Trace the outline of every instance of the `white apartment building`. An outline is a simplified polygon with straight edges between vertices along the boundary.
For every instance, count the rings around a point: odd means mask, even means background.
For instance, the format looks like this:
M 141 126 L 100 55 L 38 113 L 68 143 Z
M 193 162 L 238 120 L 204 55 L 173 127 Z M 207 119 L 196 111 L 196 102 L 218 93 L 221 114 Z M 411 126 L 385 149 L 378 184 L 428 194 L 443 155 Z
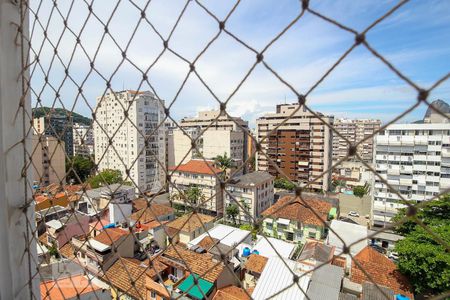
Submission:
M 426 201 L 450 187 L 450 123 L 423 123 L 421 124 L 393 124 L 376 136 L 376 142 L 375 165 L 377 173 L 398 191 L 405 198 L 413 202 Z M 383 226 L 389 224 L 391 217 L 397 213 L 397 209 L 406 206 L 399 202 L 399 197 L 375 176 L 372 206 L 372 225 L 377 226 Z
M 320 175 L 331 167 L 332 159 L 332 132 L 329 127 L 324 124 L 322 120 L 318 118 L 303 107 L 299 109 L 299 104 L 281 104 L 276 106 L 276 112 L 267 114 L 256 120 L 258 142 L 261 141 L 262 151 L 265 155 L 257 153 L 256 160 L 256 169 L 259 171 L 266 171 L 275 176 L 281 176 L 277 169 L 267 159 L 266 155 L 292 180 L 303 184 L 316 178 L 321 177 L 310 186 L 311 189 L 328 191 L 331 184 L 331 175 L 327 173 Z M 332 126 L 335 118 L 318 113 L 326 123 Z
M 226 186 L 226 192 L 224 192 L 225 206 L 227 207 L 233 204 L 238 205 L 240 213 L 237 219 L 239 219 L 244 222 L 253 223 L 253 219 L 256 219 L 260 217 L 261 213 L 272 205 L 274 200 L 274 187 L 273 185 L 274 177 L 267 172 L 258 171 L 249 173 L 231 179 L 229 183 Z
M 89 157 L 94 155 L 94 131 L 92 126 L 84 125 L 85 124 L 73 123 L 73 154 L 76 155 L 86 156 Z
M 205 213 L 223 216 L 223 196 L 220 188 L 220 184 L 218 177 L 222 176 L 223 171 L 215 167 L 214 166 L 212 161 L 205 161 L 201 159 L 195 160 L 195 159 L 183 164 L 169 168 L 171 176 L 171 183 L 169 187 L 169 193 L 170 197 L 175 204 L 186 205 L 184 198 L 180 198 L 180 192 L 182 193 L 192 187 L 198 187 L 201 191 L 204 199 L 198 199 L 203 203 L 188 203 L 188 206 L 201 205 L 199 206 Z
M 183 161 L 186 162 L 193 158 L 199 158 L 201 153 L 205 159 L 213 159 L 218 155 L 222 155 L 226 154 L 233 159 L 236 167 L 240 166 L 247 158 L 247 137 L 248 122 L 236 117 L 229 117 L 225 115 L 220 115 L 220 111 L 203 111 L 198 113 L 198 116 L 193 118 L 184 118 L 180 121 L 180 125 L 186 133 L 185 135 L 181 129 L 173 129 L 172 141 L 173 139 L 173 149 L 169 149 L 169 157 L 173 157 L 173 164 L 177 165 Z M 198 151 L 191 151 L 191 139 L 199 137 L 197 144 Z M 207 128 L 203 133 L 201 132 Z
M 362 162 L 356 161 L 343 161 L 337 166 L 333 170 L 333 180 L 337 180 L 345 182 L 345 186 L 348 188 L 352 188 L 356 186 L 364 186 L 366 183 L 370 185 L 373 180 L 373 173 L 371 169 L 365 166 Z M 372 193 L 372 190 L 369 191 Z
M 166 159 L 165 150 L 165 125 L 157 127 L 164 119 L 164 109 L 159 100 L 149 91 L 140 92 L 128 90 L 119 92 L 110 91 L 103 97 L 97 97 L 96 116 L 97 122 L 94 123 L 95 155 L 95 161 L 99 166 L 99 170 L 112 169 L 121 170 L 124 180 L 130 180 L 139 187 L 141 191 L 159 192 L 165 183 L 165 163 Z M 128 118 L 124 115 L 127 110 Z M 127 168 L 129 172 L 129 178 L 127 174 Z
M 363 140 L 365 141 L 358 145 L 357 150 L 358 155 L 361 156 L 362 160 L 366 162 L 372 162 L 373 158 L 373 150 L 374 132 L 380 128 L 381 124 L 381 120 L 369 119 L 346 119 L 342 118 L 340 119 L 336 119 L 333 127 L 353 144 L 355 144 Z M 333 160 L 338 160 L 347 156 L 349 147 L 348 143 L 338 135 L 334 133 L 333 138 Z

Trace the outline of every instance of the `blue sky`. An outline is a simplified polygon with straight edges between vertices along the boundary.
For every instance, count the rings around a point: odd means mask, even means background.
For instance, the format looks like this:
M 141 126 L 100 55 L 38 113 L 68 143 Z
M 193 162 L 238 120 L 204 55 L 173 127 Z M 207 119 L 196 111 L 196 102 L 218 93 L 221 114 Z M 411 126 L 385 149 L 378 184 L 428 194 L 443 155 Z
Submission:
M 368 42 L 403 73 L 423 88 L 427 88 L 450 71 L 450 1 L 426 1 L 412 0 L 366 34 Z M 363 46 L 359 46 L 315 89 L 308 99 L 308 104 L 315 110 L 338 117 L 363 118 L 377 118 L 387 122 L 416 102 L 416 91 L 393 73 Z M 292 28 L 268 49 L 264 56 L 265 61 L 299 92 L 306 92 L 353 43 L 355 36 L 307 12 Z M 74 81 L 80 83 L 84 81 L 83 90 L 84 97 L 75 101 L 78 89 L 69 79 L 63 82 L 64 70 L 60 61 L 55 59 L 50 69 L 49 80 L 55 88 L 60 87 L 61 101 L 55 99 L 55 91 L 44 85 L 44 74 L 38 67 L 33 75 L 33 87 L 42 100 L 43 105 L 68 108 L 89 117 L 97 99 L 106 89 L 105 80 L 95 72 L 89 73 L 89 60 L 70 32 L 64 28 L 61 16 L 54 10 L 48 32 L 49 39 L 55 44 L 60 40 L 58 52 L 64 64 L 69 65 L 69 73 Z M 274 1 L 242 0 L 226 23 L 226 28 L 253 48 L 259 51 L 300 13 L 300 1 Z M 223 32 L 196 63 L 196 70 L 220 100 L 226 100 L 243 78 L 256 59 L 254 54 Z M 295 102 L 295 95 L 262 65 L 258 65 L 230 101 L 228 107 L 230 113 L 245 118 L 253 125 L 256 118 L 275 109 L 276 103 Z M 94 67 L 107 79 L 114 73 L 111 83 L 114 90 L 137 89 L 142 77 L 136 67 L 125 61 L 114 74 L 123 57 L 108 34 L 99 48 L 104 29 L 102 24 L 92 15 L 80 36 L 82 46 L 92 60 L 98 49 Z M 172 49 L 191 62 L 219 30 L 217 22 L 192 0 L 169 42 Z M 313 9 L 360 32 L 395 5 L 397 1 L 310 1 Z M 176 56 L 166 51 L 149 73 L 149 80 L 159 97 L 170 103 L 174 98 L 190 67 Z M 191 75 L 172 108 L 172 114 L 176 119 L 195 115 L 199 109 L 218 109 L 218 103 L 196 77 Z M 142 22 L 127 49 L 127 57 L 140 69 L 148 68 L 163 49 L 163 44 L 147 23 Z M 140 18 L 140 11 L 125 0 L 119 4 L 108 30 L 120 46 L 125 49 Z M 146 9 L 146 15 L 164 38 L 168 36 L 185 3 L 181 1 L 153 0 Z M 68 17 L 68 27 L 78 34 L 89 12 L 85 1 L 75 1 Z M 201 2 L 220 19 L 224 19 L 234 4 L 233 1 L 210 1 Z M 110 17 L 116 1 L 94 1 L 93 11 L 104 23 Z M 49 69 L 54 48 L 46 40 L 39 57 L 45 72 Z M 429 99 L 442 99 L 449 102 L 450 80 L 433 91 Z M 51 12 L 51 2 L 45 0 L 38 13 L 40 21 L 47 22 Z M 36 26 L 33 36 L 34 49 L 38 50 L 43 38 L 43 30 Z M 422 118 L 426 107 L 421 107 L 405 117 L 403 121 L 410 121 Z M 71 8 L 64 2 L 60 2 L 58 7 L 64 16 Z M 147 1 L 135 1 L 140 7 L 144 7 Z M 145 82 L 140 89 L 151 89 Z M 35 11 L 38 6 L 32 2 Z

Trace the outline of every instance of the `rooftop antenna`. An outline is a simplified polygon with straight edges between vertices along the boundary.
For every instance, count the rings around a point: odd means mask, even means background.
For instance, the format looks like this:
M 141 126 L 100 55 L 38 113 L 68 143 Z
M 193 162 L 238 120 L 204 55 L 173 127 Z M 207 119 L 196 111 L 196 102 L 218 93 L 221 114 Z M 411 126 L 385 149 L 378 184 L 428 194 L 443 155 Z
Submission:
M 284 95 L 284 103 L 286 106 L 286 95 Z

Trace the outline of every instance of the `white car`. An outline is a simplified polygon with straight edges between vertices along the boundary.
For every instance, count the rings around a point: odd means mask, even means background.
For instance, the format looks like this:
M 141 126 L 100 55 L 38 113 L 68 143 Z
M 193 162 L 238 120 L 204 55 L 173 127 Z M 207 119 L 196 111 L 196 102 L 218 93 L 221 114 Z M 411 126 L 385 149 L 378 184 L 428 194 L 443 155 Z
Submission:
M 350 211 L 348 214 L 348 216 L 357 217 L 361 216 L 358 214 L 360 213 L 358 213 L 355 211 Z
M 392 260 L 397 261 L 398 259 L 398 253 L 394 252 L 391 252 L 388 257 L 389 258 Z

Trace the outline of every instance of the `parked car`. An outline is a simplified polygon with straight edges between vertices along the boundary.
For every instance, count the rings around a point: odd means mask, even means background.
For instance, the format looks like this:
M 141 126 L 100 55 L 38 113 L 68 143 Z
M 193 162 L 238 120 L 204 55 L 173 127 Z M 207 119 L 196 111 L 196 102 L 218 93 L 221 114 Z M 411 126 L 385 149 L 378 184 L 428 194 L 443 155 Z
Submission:
M 348 216 L 357 217 L 359 217 L 360 216 L 358 212 L 354 211 L 350 211 L 348 214 Z
M 398 261 L 398 253 L 394 252 L 391 252 L 388 256 L 388 258 L 394 261 Z
M 386 254 L 386 252 L 387 252 L 385 248 L 382 247 L 375 244 L 371 244 L 370 246 L 375 250 L 380 253 L 382 254 Z

